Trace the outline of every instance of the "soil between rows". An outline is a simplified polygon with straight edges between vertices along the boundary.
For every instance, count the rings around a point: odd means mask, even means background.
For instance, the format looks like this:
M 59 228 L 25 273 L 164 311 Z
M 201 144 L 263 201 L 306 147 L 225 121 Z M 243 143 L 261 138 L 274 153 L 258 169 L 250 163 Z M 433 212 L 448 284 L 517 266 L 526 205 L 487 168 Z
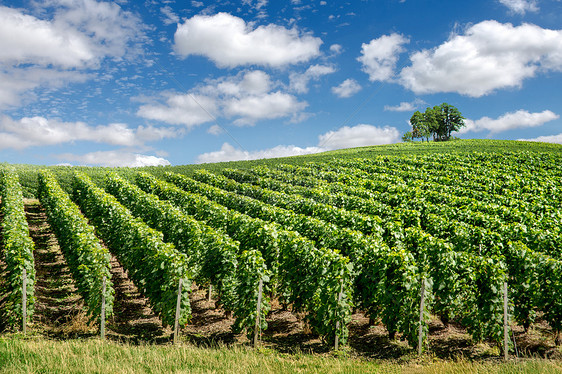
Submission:
M 26 200 L 25 207 L 31 235 L 35 243 L 36 289 L 35 313 L 31 329 L 34 333 L 57 339 L 66 339 L 95 336 L 99 333 L 97 324 L 89 322 L 84 312 L 83 303 L 74 286 L 70 272 L 47 220 L 45 212 L 37 200 Z M 115 290 L 114 314 L 107 322 L 107 339 L 138 344 L 169 344 L 172 339 L 172 329 L 163 327 L 160 320 L 151 309 L 147 299 L 142 296 L 116 258 L 112 257 L 112 280 Z M 208 301 L 207 288 L 194 285 L 191 292 L 192 320 L 181 332 L 181 340 L 200 346 L 209 346 L 251 343 L 244 334 L 235 334 L 230 330 L 235 318 L 226 316 L 223 310 L 215 307 L 215 300 Z M 261 345 L 283 352 L 327 353 L 332 349 L 311 333 L 304 321 L 304 316 L 283 309 L 276 300 L 272 300 L 270 312 L 267 319 L 268 327 L 262 334 Z M 381 325 L 369 325 L 369 320 L 362 312 L 353 313 L 349 327 L 350 331 L 348 349 L 353 355 L 382 359 L 400 359 L 409 357 L 415 352 L 402 340 L 389 340 L 386 329 Z M 437 319 L 433 319 L 430 324 L 429 346 L 431 354 L 440 358 L 466 357 L 471 358 L 493 358 L 499 356 L 499 349 L 491 344 L 484 343 L 474 344 L 464 328 L 453 323 L 446 327 Z M 512 326 L 519 356 L 537 356 L 551 358 L 562 358 L 562 352 L 555 347 L 552 331 L 545 322 L 539 321 L 525 333 L 520 326 Z M 0 275 L 0 286 L 5 273 Z M 4 270 L 0 259 L 0 271 Z M 0 305 L 3 296 L 0 292 Z

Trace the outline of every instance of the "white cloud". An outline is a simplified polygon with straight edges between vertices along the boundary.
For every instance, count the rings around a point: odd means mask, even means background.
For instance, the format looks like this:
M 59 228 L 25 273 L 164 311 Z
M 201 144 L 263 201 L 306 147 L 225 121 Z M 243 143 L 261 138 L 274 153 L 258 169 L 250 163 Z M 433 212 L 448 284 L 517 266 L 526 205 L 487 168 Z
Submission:
M 204 85 L 197 87 L 187 94 L 163 94 L 166 99 L 166 104 L 146 104 L 140 107 L 137 114 L 142 117 L 174 124 L 183 124 L 189 128 L 207 122 L 213 121 L 217 118 L 222 117 L 232 119 L 236 125 L 252 125 L 261 120 L 289 117 L 294 121 L 298 121 L 304 109 L 309 105 L 305 102 L 299 101 L 295 96 L 275 89 L 278 85 L 272 81 L 268 74 L 259 70 L 245 71 L 233 76 L 206 81 Z
M 0 5 L 0 61 L 6 64 L 20 65 L 30 63 L 44 66 L 53 65 L 65 68 L 77 67 L 81 68 L 97 62 L 97 58 L 92 41 L 86 36 L 75 30 L 59 27 L 53 22 L 41 20 L 29 15 L 24 14 L 20 11 L 6 7 Z
M 371 40 L 368 44 L 362 43 L 361 55 L 357 60 L 363 64 L 362 70 L 369 75 L 369 81 L 387 81 L 392 79 L 394 75 L 394 71 L 399 54 L 405 51 L 403 45 L 409 43 L 409 39 L 397 33 L 389 35 L 384 35 L 379 38 Z
M 136 129 L 129 128 L 126 124 L 116 123 L 103 126 L 90 126 L 82 122 L 63 122 L 42 117 L 25 117 L 19 120 L 14 120 L 6 115 L 0 118 L 0 149 L 23 149 L 36 146 L 47 146 L 80 141 L 88 141 L 113 145 L 130 146 L 142 145 L 146 142 L 159 140 L 179 135 L 176 130 L 171 129 L 140 126 Z
M 412 102 L 402 102 L 398 105 L 394 106 L 385 105 L 384 108 L 385 111 L 392 111 L 403 112 L 412 111 L 416 110 L 419 106 L 425 103 L 422 99 L 417 99 Z
M 211 16 L 197 15 L 179 25 L 174 37 L 175 39 L 174 49 L 180 56 L 198 55 L 205 56 L 213 61 L 220 67 L 234 67 L 244 65 L 258 65 L 276 67 L 307 61 L 320 54 L 319 48 L 322 43 L 321 39 L 308 34 L 301 34 L 296 28 L 288 29 L 277 25 L 271 24 L 254 28 L 252 24 L 248 24 L 242 19 L 226 13 L 219 13 Z
M 517 139 L 520 141 L 525 141 L 544 142 L 551 143 L 562 144 L 562 133 L 555 135 L 544 136 L 540 136 L 535 138 L 527 139 Z
M 346 79 L 339 85 L 331 88 L 332 93 L 341 98 L 347 98 L 352 96 L 358 92 L 362 89 L 361 85 L 354 79 Z
M 417 93 L 455 92 L 474 97 L 480 97 L 501 88 L 520 87 L 524 79 L 532 77 L 539 71 L 562 71 L 562 30 L 549 30 L 530 24 L 525 24 L 515 27 L 509 23 L 505 24 L 492 20 L 478 23 L 468 28 L 464 35 L 452 35 L 447 42 L 431 50 L 425 50 L 414 53 L 411 57 L 412 65 L 403 69 L 400 74 L 400 81 L 407 88 Z
M 211 97 L 228 96 L 238 97 L 252 95 L 261 95 L 269 92 L 274 86 L 269 75 L 261 70 L 244 71 L 234 76 L 224 77 L 212 80 L 207 80 L 205 85 L 195 88 L 197 92 Z
M 492 134 L 509 130 L 520 128 L 525 128 L 542 126 L 545 123 L 560 118 L 560 116 L 549 110 L 546 110 L 542 112 L 531 113 L 525 110 L 518 110 L 518 111 L 504 114 L 496 119 L 492 119 L 488 117 L 483 117 L 480 119 L 475 121 L 468 119 L 465 120 L 465 125 L 467 125 L 458 132 L 462 134 L 469 132 L 488 131 Z
M 68 84 L 72 82 L 83 82 L 92 77 L 88 74 L 77 71 L 61 71 L 43 67 L 16 68 L 3 70 L 0 63 L 0 101 L 0 108 L 11 107 L 15 107 L 34 100 L 35 96 L 32 90 L 38 87 L 57 88 Z
M 68 154 L 61 154 L 57 156 L 60 159 L 66 161 L 65 164 L 72 163 L 77 163 L 80 165 L 114 167 L 133 167 L 156 166 L 163 166 L 170 165 L 170 163 L 167 159 L 160 157 L 118 150 L 119 151 L 102 151 L 87 153 L 83 155 Z
M 322 76 L 334 73 L 336 70 L 333 66 L 321 65 L 316 64 L 309 67 L 305 72 L 301 74 L 294 72 L 291 73 L 289 77 L 290 81 L 290 89 L 298 93 L 308 93 L 308 83 L 312 80 L 319 80 Z
M 242 160 L 251 160 L 267 158 L 274 158 L 301 155 L 322 152 L 323 149 L 316 147 L 311 147 L 301 148 L 293 145 L 287 146 L 278 146 L 268 149 L 255 151 L 251 152 L 238 149 L 228 143 L 224 143 L 219 151 L 211 152 L 202 154 L 197 157 L 196 163 L 211 163 L 227 161 Z
M 208 163 L 241 160 L 250 160 L 294 156 L 323 152 L 336 149 L 385 144 L 398 142 L 400 138 L 399 132 L 396 128 L 390 127 L 381 128 L 365 124 L 362 124 L 352 127 L 345 126 L 335 131 L 328 132 L 319 136 L 319 145 L 303 148 L 293 145 L 279 145 L 275 147 L 267 149 L 254 151 L 247 151 L 235 148 L 230 143 L 224 143 L 219 151 L 204 153 L 198 156 L 196 160 L 197 163 Z
M 537 0 L 499 0 L 499 2 L 509 8 L 511 12 L 520 14 L 524 14 L 528 11 L 533 12 L 537 12 L 539 9 L 537 5 Z
M 253 125 L 256 121 L 266 119 L 271 119 L 287 117 L 300 112 L 306 108 L 308 104 L 305 102 L 299 102 L 297 98 L 291 95 L 279 91 L 257 96 L 248 96 L 240 98 L 232 98 L 224 102 L 224 113 L 229 117 L 241 117 L 234 122 L 238 125 Z
M 319 136 L 319 146 L 330 150 L 357 147 L 375 145 L 389 144 L 398 142 L 400 139 L 400 133 L 396 128 L 387 126 L 383 128 L 365 124 L 360 124 L 353 127 L 345 126 L 335 131 L 331 131 Z
M 251 7 L 259 11 L 263 8 L 267 6 L 268 0 L 242 0 L 242 3 Z
M 56 30 L 65 34 L 77 32 L 86 37 L 96 58 L 100 59 L 108 57 L 118 60 L 123 58 L 134 59 L 139 52 L 140 44 L 146 40 L 145 27 L 139 17 L 131 12 L 125 11 L 115 2 L 109 2 L 90 0 L 73 1 L 69 0 L 53 0 L 42 4 L 34 3 L 45 8 L 54 7 L 54 15 L 51 21 Z
M 168 93 L 163 95 L 166 97 L 166 104 L 146 104 L 141 106 L 137 112 L 137 115 L 145 118 L 164 122 L 176 125 L 184 125 L 189 128 L 214 120 L 214 117 L 217 112 L 217 104 L 214 99 L 206 96 L 190 94 L 172 94 Z
M 121 60 L 125 58 L 134 58 L 140 51 L 139 45 L 145 39 L 144 27 L 139 18 L 131 13 L 123 11 L 117 4 L 108 2 L 99 3 L 92 0 L 73 1 L 61 0 L 54 0 L 46 2 L 32 2 L 36 13 L 44 17 L 34 16 L 23 10 L 0 6 L 0 78 L 2 82 L 0 89 L 0 108 L 16 106 L 33 98 L 33 90 L 42 87 L 59 87 L 72 82 L 82 82 L 95 76 L 91 72 L 100 68 L 105 59 Z
M 160 10 L 163 16 L 164 16 L 163 21 L 164 25 L 169 25 L 174 24 L 179 22 L 179 17 L 178 15 L 174 13 L 173 9 L 169 6 L 165 6 L 160 9 Z
M 343 51 L 343 47 L 339 44 L 332 44 L 329 49 L 333 54 L 338 55 Z
M 215 135 L 219 135 L 225 132 L 224 131 L 220 126 L 215 124 L 210 127 L 209 128 L 207 131 L 209 134 Z

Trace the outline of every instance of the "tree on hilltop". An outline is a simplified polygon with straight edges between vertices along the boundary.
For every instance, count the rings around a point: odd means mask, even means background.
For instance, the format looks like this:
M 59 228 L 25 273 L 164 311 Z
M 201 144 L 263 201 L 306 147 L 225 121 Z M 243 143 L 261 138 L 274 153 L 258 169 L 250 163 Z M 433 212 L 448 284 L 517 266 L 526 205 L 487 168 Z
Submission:
M 440 105 L 426 108 L 425 112 L 416 111 L 411 117 L 410 122 L 413 129 L 402 136 L 404 141 L 412 140 L 417 138 L 429 140 L 430 136 L 435 141 L 446 141 L 450 139 L 451 133 L 459 130 L 465 126 L 464 118 L 457 108 L 446 103 Z

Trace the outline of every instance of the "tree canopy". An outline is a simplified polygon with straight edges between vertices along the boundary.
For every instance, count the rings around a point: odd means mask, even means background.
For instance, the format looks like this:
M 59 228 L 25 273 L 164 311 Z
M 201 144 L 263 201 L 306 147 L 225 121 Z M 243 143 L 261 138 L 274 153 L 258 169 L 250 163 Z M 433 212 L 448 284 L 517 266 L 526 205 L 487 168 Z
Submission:
M 410 122 L 413 129 L 405 134 L 402 139 L 405 141 L 412 140 L 417 138 L 429 140 L 430 136 L 435 141 L 446 141 L 450 139 L 451 133 L 459 130 L 465 126 L 464 118 L 457 108 L 446 103 L 440 105 L 426 108 L 425 112 L 416 111 L 411 117 Z

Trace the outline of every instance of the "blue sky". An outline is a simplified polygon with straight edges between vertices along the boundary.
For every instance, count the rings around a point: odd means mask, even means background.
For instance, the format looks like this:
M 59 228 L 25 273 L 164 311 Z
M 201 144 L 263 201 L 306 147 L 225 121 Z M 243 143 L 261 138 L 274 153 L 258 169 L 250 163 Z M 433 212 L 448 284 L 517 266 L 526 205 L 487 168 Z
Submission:
M 181 164 L 286 156 L 350 147 L 398 142 L 410 127 L 408 121 L 414 111 L 446 102 L 457 107 L 466 118 L 467 127 L 455 135 L 461 138 L 528 139 L 562 143 L 562 1 L 551 0 L 425 1 L 403 0 L 358 1 L 299 0 L 285 1 L 252 0 L 236 1 L 123 1 L 69 0 L 25 1 L 0 1 L 0 161 L 12 163 L 129 166 Z

